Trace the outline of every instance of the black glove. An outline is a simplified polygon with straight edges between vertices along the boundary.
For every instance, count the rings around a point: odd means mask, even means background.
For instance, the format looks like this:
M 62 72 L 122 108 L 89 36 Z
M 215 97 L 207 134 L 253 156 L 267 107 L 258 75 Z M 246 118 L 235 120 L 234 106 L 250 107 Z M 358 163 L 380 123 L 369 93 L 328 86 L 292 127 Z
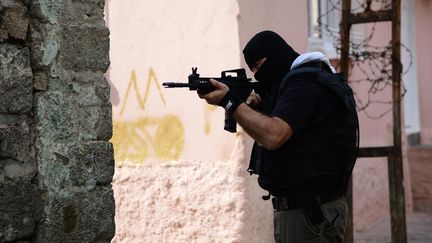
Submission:
M 229 90 L 226 95 L 222 98 L 218 105 L 224 108 L 228 113 L 233 114 L 234 112 L 242 102 L 239 98 L 238 98 Z

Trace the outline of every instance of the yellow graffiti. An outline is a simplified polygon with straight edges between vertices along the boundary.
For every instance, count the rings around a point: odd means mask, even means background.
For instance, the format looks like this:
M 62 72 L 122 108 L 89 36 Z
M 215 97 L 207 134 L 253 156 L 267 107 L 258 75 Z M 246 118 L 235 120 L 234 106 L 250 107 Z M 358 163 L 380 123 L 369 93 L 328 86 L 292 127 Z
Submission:
M 152 155 L 159 158 L 177 160 L 180 156 L 184 146 L 184 131 L 182 123 L 176 116 L 171 115 L 167 115 L 161 118 L 142 118 L 132 122 L 124 122 L 114 121 L 113 126 L 113 137 L 111 140 L 114 146 L 115 152 L 115 157 L 118 166 L 123 166 L 127 160 L 135 165 L 142 165 L 147 158 Z M 151 131 L 156 125 L 156 132 L 151 136 Z
M 149 70 L 149 76 L 148 76 L 146 89 L 144 95 L 144 96 L 145 97 L 141 98 L 140 90 L 139 92 L 137 81 L 136 74 L 135 70 L 132 70 L 130 79 L 126 93 L 120 112 L 120 116 L 123 115 L 129 96 L 131 86 L 133 85 L 134 90 L 141 109 L 144 110 L 146 105 L 149 94 L 151 82 L 153 80 L 157 88 L 162 101 L 165 106 L 167 104 L 166 103 L 160 86 L 156 75 L 153 69 L 151 67 Z
M 153 157 L 168 160 L 178 160 L 184 148 L 184 130 L 183 125 L 179 118 L 173 115 L 166 115 L 162 117 L 152 117 L 148 116 L 132 121 L 113 121 L 113 136 L 111 140 L 114 146 L 114 154 L 117 166 L 121 166 L 126 164 L 131 165 L 142 165 L 149 157 Z M 148 101 L 149 93 L 152 81 L 156 86 L 163 104 L 166 105 L 165 100 L 154 70 L 150 68 L 145 91 L 143 97 L 139 90 L 136 73 L 132 70 L 128 86 L 120 112 L 120 116 L 123 114 L 127 105 L 132 86 L 140 106 L 141 110 L 145 110 Z

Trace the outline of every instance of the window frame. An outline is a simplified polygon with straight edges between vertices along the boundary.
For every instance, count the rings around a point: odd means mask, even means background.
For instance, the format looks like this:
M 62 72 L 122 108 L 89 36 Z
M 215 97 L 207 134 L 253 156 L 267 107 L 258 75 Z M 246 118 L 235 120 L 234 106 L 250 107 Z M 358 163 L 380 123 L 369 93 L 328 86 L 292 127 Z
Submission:
M 319 51 L 326 55 L 330 59 L 339 59 L 339 54 L 334 46 L 338 44 L 334 42 L 339 41 L 339 33 L 341 17 L 341 12 L 328 10 L 333 6 L 329 4 L 336 4 L 339 0 L 308 0 L 308 51 Z M 360 43 L 364 37 L 364 32 L 362 31 L 360 26 L 352 26 L 350 37 L 350 39 L 356 43 Z M 358 9 L 360 5 L 359 5 L 358 1 L 354 1 L 353 9 Z M 321 18 L 321 26 L 317 25 L 318 18 L 325 15 L 325 18 Z M 331 26 L 324 27 L 329 24 Z M 316 13 L 313 12 L 315 9 Z

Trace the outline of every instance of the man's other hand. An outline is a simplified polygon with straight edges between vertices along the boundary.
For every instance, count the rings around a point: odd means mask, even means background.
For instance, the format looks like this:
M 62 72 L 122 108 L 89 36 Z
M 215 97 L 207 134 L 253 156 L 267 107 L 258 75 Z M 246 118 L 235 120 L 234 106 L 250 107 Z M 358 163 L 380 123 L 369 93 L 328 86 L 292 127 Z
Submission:
M 255 107 L 259 105 L 261 102 L 261 97 L 257 94 L 255 92 L 251 92 L 251 93 L 247 98 L 245 102 L 245 103 L 251 107 Z

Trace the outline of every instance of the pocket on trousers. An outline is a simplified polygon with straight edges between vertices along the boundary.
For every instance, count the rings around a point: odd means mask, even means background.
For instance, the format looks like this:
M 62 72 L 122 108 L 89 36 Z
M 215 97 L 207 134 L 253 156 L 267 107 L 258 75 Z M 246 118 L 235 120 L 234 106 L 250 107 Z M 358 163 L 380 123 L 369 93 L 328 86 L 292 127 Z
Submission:
M 324 216 L 325 220 L 327 223 L 327 227 L 325 227 L 324 232 L 325 235 L 330 234 L 332 235 L 335 234 L 339 236 L 343 237 L 345 230 L 346 225 L 348 218 L 348 208 L 345 199 L 339 199 L 339 200 L 332 202 L 329 203 L 323 206 L 322 209 Z
M 325 220 L 324 221 L 320 223 L 315 225 L 313 224 L 312 223 L 309 217 L 305 211 L 303 209 L 303 219 L 305 227 L 313 234 L 319 236 L 321 235 L 321 231 L 323 224 Z

